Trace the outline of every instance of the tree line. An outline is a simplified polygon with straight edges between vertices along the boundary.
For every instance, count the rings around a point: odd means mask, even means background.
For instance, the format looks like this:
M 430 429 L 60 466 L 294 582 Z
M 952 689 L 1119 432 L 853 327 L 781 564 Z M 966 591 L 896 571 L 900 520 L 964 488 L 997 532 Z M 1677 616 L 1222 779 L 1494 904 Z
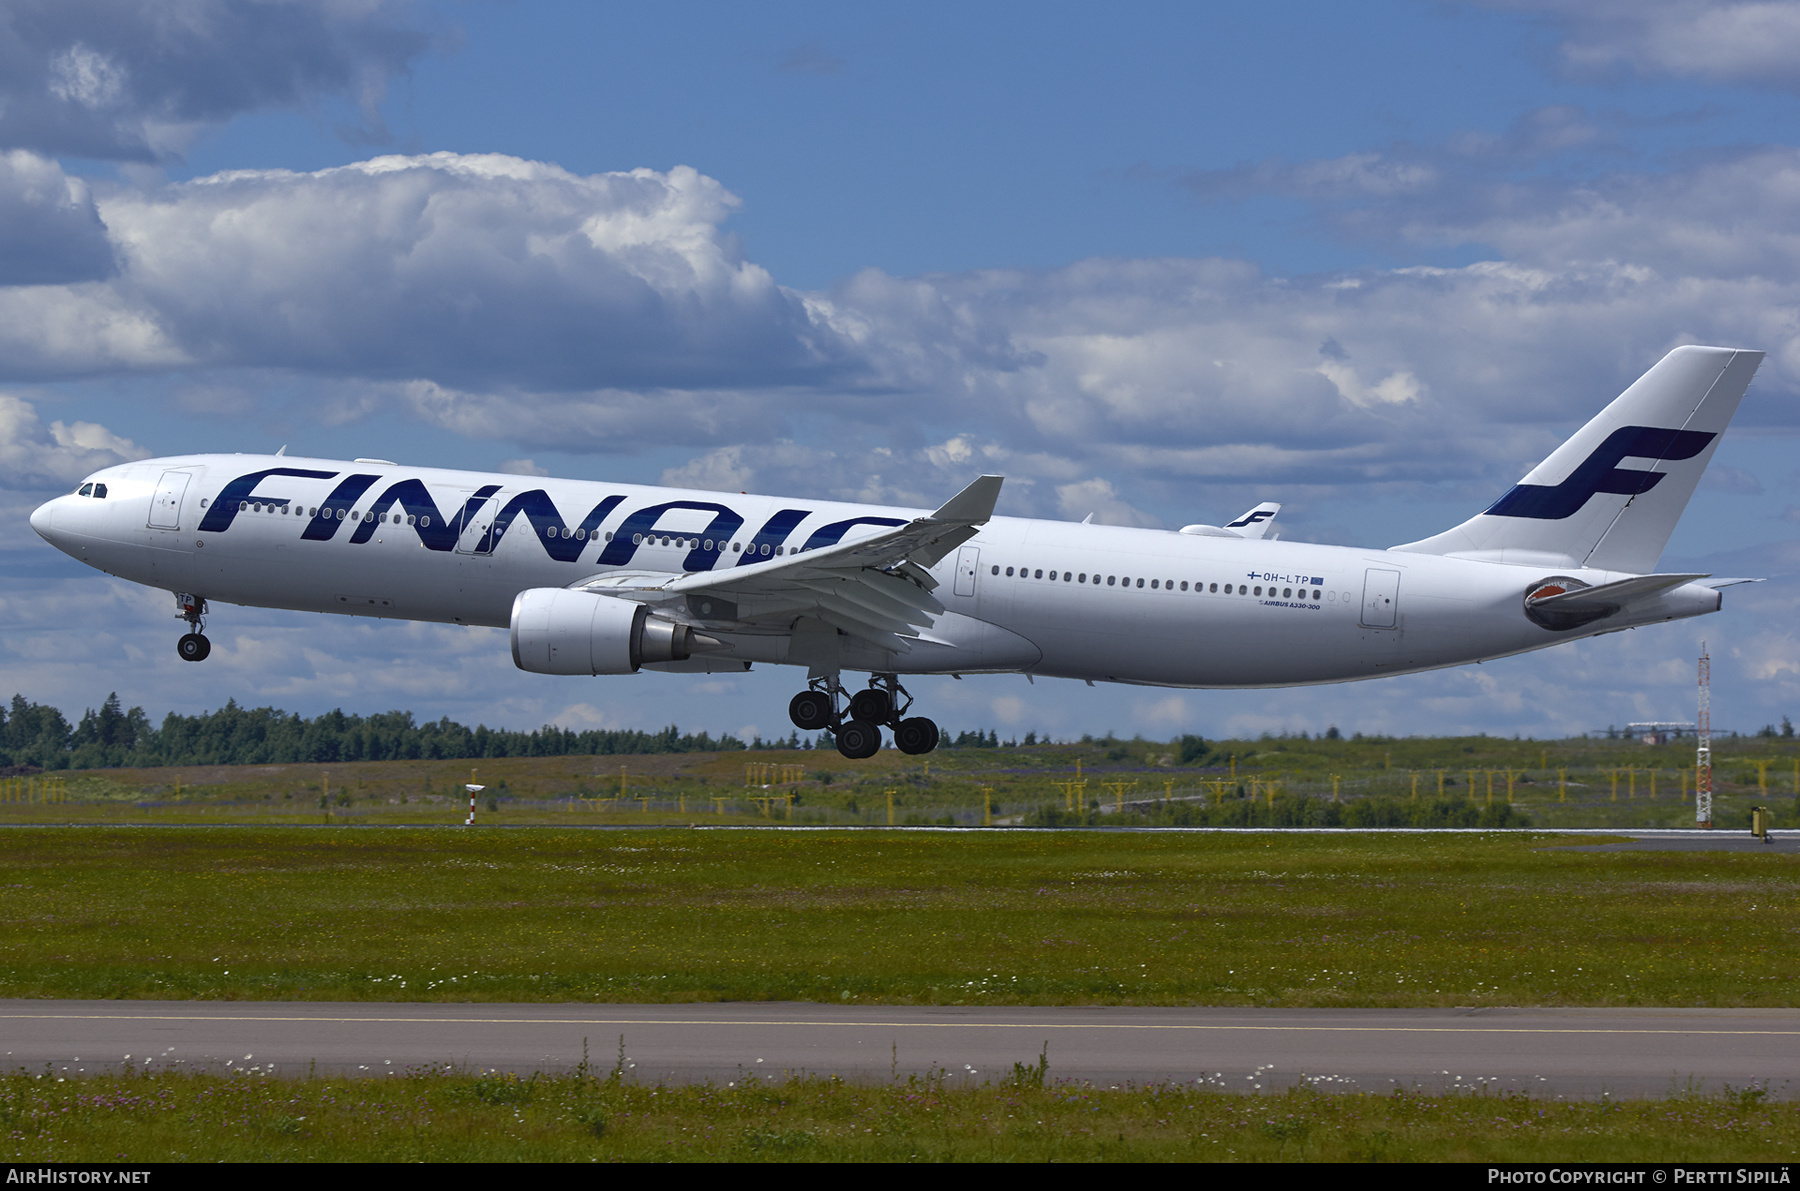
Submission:
M 528 732 L 462 725 L 447 718 L 419 725 L 411 712 L 395 711 L 362 716 L 335 710 L 310 719 L 273 708 L 240 708 L 234 700 L 214 712 L 186 716 L 170 712 L 156 727 L 140 706 L 125 711 L 115 693 L 97 711 L 90 709 L 72 726 L 57 707 L 34 703 L 17 694 L 0 712 L 0 769 L 12 771 L 143 767 L 585 755 L 657 754 L 741 750 L 748 746 L 734 736 L 681 732 L 673 725 L 656 732 L 629 730 L 572 730 L 549 726 Z

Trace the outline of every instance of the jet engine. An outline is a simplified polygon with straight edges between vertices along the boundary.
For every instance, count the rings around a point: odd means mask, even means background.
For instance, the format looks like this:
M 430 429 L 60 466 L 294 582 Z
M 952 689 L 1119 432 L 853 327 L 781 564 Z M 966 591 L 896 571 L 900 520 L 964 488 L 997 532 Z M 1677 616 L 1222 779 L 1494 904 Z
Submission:
M 516 666 L 529 672 L 568 675 L 630 674 L 646 663 L 686 661 L 693 653 L 725 648 L 724 642 L 654 615 L 643 604 L 581 590 L 544 588 L 524 590 L 515 598 L 511 615 L 511 644 Z

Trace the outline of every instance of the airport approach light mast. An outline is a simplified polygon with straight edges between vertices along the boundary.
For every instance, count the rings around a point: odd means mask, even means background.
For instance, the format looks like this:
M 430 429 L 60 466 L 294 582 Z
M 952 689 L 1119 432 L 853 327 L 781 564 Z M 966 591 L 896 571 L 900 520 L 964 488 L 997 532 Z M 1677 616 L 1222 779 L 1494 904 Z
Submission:
M 1698 665 L 1697 747 L 1695 775 L 1696 826 L 1710 830 L 1712 826 L 1712 775 L 1710 737 L 1710 658 L 1703 640 Z

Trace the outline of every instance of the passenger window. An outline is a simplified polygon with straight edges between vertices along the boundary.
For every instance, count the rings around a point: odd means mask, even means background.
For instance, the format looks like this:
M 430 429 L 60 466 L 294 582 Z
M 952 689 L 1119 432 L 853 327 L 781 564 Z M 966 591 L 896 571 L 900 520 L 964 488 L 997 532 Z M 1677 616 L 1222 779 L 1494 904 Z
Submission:
M 1140 589 L 1144 587 L 1145 583 L 1144 578 L 1138 578 L 1136 581 L 1136 587 Z
M 1180 586 L 1180 590 L 1184 592 L 1188 590 L 1188 581 L 1182 581 Z
M 1151 589 L 1159 589 L 1159 580 L 1151 580 Z
M 1218 584 L 1215 582 L 1210 585 L 1210 593 L 1217 593 L 1218 589 Z
M 1042 579 L 1045 573 L 1040 569 L 1034 572 L 1034 578 Z
M 1107 585 L 1111 586 L 1115 585 L 1115 576 L 1108 576 L 1107 581 Z
M 992 574 L 997 576 L 1001 572 L 997 564 L 992 567 Z

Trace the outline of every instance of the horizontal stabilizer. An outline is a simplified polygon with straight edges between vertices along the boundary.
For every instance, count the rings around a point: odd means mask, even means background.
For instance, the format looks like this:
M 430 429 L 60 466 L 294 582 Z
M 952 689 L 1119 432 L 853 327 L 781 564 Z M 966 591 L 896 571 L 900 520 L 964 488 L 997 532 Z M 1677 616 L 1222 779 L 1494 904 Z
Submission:
M 1602 615 L 1616 611 L 1635 601 L 1649 598 L 1676 587 L 1709 577 L 1704 574 L 1651 574 L 1602 585 L 1569 590 L 1543 596 L 1527 597 L 1530 608 L 1568 612 L 1600 610 Z

